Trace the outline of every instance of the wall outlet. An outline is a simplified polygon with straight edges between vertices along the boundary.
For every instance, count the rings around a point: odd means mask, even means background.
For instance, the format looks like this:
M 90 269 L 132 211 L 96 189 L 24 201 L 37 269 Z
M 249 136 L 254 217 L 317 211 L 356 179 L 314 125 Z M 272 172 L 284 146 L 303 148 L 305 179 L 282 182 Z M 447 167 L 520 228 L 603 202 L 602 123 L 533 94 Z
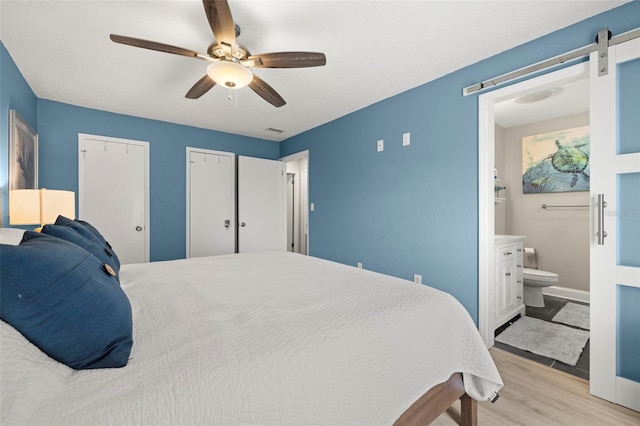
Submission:
M 384 149 L 384 141 L 382 140 L 378 140 L 377 143 L 377 150 L 378 152 L 382 152 Z
M 357 268 L 359 269 L 363 269 L 363 264 L 360 262 L 357 263 Z
M 410 145 L 410 133 L 408 132 L 403 134 L 403 146 L 407 146 Z
M 414 282 L 418 284 L 422 284 L 422 276 L 417 274 L 414 274 Z

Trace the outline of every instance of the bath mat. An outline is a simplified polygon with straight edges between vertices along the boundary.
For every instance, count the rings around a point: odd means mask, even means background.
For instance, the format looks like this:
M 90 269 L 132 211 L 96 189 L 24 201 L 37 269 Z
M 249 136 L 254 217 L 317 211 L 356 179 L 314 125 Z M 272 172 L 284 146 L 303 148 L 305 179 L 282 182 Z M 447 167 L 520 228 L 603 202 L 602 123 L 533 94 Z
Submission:
M 569 302 L 553 317 L 552 321 L 579 327 L 586 330 L 590 330 L 590 315 L 589 306 Z
M 571 366 L 575 366 L 589 338 L 589 332 L 525 316 L 515 322 L 495 338 L 496 341 L 540 355 L 560 361 Z

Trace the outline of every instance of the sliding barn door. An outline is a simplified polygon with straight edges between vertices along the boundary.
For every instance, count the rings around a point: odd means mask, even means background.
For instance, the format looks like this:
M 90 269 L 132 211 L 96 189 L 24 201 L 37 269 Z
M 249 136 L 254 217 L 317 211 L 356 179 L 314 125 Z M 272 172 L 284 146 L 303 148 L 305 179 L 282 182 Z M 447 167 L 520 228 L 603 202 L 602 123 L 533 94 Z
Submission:
M 601 76 L 597 75 L 602 68 L 597 51 L 591 54 L 590 63 L 591 96 L 590 109 L 591 135 L 591 197 L 593 225 L 591 244 L 591 326 L 590 380 L 591 394 L 640 411 L 640 38 L 608 48 L 608 74 Z
M 149 262 L 149 197 L 148 170 L 149 146 L 146 142 L 79 134 L 79 219 L 86 220 L 98 229 L 111 244 L 123 264 Z
M 286 224 L 287 220 L 286 205 L 286 164 L 280 161 L 238 156 L 238 252 L 263 251 L 285 251 L 287 238 Z
M 196 257 L 227 254 L 235 253 L 235 155 L 230 153 L 192 148 L 187 148 L 187 257 Z

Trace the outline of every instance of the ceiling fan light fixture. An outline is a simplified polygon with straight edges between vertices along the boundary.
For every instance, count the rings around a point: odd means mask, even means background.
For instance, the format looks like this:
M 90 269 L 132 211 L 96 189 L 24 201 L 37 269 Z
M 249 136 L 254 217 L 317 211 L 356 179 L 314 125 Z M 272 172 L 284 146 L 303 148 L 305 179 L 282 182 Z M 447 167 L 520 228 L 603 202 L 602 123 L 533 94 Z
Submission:
M 207 73 L 210 78 L 218 84 L 231 88 L 236 89 L 247 86 L 253 79 L 253 74 L 249 69 L 242 65 L 231 61 L 225 60 L 211 63 L 207 68 Z

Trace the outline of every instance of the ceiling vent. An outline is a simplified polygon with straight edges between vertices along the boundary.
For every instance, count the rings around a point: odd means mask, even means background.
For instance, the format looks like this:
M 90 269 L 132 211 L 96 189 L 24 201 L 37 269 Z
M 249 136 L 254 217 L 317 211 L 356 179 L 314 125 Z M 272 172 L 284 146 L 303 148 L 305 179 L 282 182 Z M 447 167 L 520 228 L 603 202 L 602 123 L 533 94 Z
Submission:
M 273 132 L 279 134 L 285 133 L 284 132 L 284 130 L 279 129 L 270 127 L 264 130 L 271 132 Z

